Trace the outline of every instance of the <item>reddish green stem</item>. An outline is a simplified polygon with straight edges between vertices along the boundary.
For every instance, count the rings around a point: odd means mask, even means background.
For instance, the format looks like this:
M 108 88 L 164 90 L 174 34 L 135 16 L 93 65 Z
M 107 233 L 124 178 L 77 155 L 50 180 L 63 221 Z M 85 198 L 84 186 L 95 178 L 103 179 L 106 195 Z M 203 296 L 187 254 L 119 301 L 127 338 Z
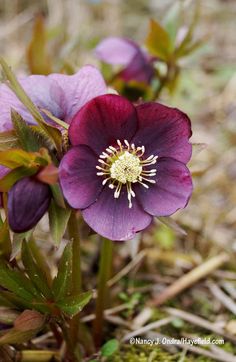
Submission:
M 93 327 L 93 331 L 94 341 L 97 348 L 101 345 L 103 337 L 103 330 L 104 310 L 107 306 L 108 300 L 108 289 L 107 282 L 109 279 L 111 274 L 112 258 L 112 251 L 113 245 L 111 241 L 107 239 L 103 239 L 102 247 L 100 257 L 99 271 L 98 282 L 98 291 L 96 305 L 96 312 L 95 310 L 96 317 L 94 321 Z
M 79 294 L 82 288 L 81 286 L 82 282 L 81 271 L 81 260 L 80 241 L 78 221 L 76 215 L 75 211 L 72 211 L 68 224 L 68 229 L 69 237 L 72 242 L 72 251 L 73 255 L 72 264 L 72 288 L 73 294 Z M 70 322 L 70 330 L 69 332 L 71 340 L 70 341 L 74 349 L 74 353 L 78 361 L 80 361 L 80 356 L 78 343 L 79 321 L 79 313 L 74 316 Z

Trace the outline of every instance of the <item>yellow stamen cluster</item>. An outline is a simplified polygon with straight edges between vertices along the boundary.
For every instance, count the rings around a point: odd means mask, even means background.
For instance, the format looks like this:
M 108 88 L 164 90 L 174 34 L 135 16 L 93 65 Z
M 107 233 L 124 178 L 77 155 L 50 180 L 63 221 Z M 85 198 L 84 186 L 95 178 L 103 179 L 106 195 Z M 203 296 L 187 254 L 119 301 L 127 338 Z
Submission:
M 132 183 L 139 183 L 146 188 L 150 188 L 147 183 L 155 184 L 156 181 L 149 178 L 156 175 L 156 169 L 146 170 L 144 168 L 156 163 L 158 156 L 151 155 L 146 159 L 142 159 L 145 152 L 145 148 L 144 146 L 136 148 L 134 144 L 130 145 L 128 141 L 124 139 L 124 144 L 117 140 L 118 147 L 109 146 L 99 157 L 98 161 L 100 165 L 96 166 L 98 171 L 96 175 L 105 177 L 101 184 L 105 185 L 108 181 L 110 189 L 115 189 L 114 194 L 114 198 L 119 198 L 123 186 L 126 185 L 127 192 L 127 196 L 129 203 L 129 208 L 132 208 L 132 197 L 136 197 L 132 187 Z

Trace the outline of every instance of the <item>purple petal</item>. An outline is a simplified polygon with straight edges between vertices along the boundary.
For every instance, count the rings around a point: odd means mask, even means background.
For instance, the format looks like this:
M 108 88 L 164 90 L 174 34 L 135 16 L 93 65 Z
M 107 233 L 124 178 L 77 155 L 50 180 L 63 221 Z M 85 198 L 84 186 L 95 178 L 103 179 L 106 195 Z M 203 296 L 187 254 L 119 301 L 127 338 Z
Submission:
M 188 140 L 191 136 L 191 125 L 188 116 L 176 108 L 171 108 L 158 103 L 151 102 L 137 106 L 137 110 L 139 121 L 139 129 L 132 141 L 136 145 L 144 145 L 146 150 L 146 155 L 154 154 L 160 157 L 171 157 L 184 163 L 187 163 L 191 157 L 192 147 Z
M 152 220 L 152 217 L 142 210 L 137 201 L 134 198 L 132 208 L 128 208 L 128 203 L 126 190 L 122 191 L 118 199 L 114 199 L 114 191 L 107 187 L 105 187 L 96 202 L 82 211 L 84 219 L 92 229 L 101 235 L 112 240 L 125 240 L 132 239 L 136 233 L 146 228 Z
M 16 183 L 11 189 L 8 194 L 8 208 L 9 224 L 11 228 L 14 232 L 23 232 L 29 230 L 37 224 L 47 210 L 49 206 L 51 198 L 51 194 L 49 186 L 36 180 L 35 178 L 26 177 Z
M 59 173 L 60 182 L 63 193 L 66 199 L 70 205 L 74 208 L 79 209 L 84 208 L 92 204 L 97 198 L 102 188 L 102 178 L 96 175 L 97 172 L 96 167 L 98 165 L 97 156 L 86 146 L 78 146 L 72 148 L 63 158 L 60 164 Z
M 4 166 L 0 165 L 0 179 L 4 177 L 9 171 L 12 171 L 10 169 Z
M 128 82 L 133 80 L 137 82 L 145 83 L 149 84 L 152 79 L 154 75 L 154 69 L 151 62 L 144 53 L 140 50 L 136 54 L 129 64 L 128 63 L 127 67 L 120 72 L 119 75 L 124 81 Z
M 52 74 L 48 76 L 34 75 L 18 80 L 27 94 L 39 109 L 45 109 L 51 112 L 54 116 L 67 122 L 69 122 L 74 115 L 86 102 L 99 95 L 106 93 L 106 85 L 100 73 L 95 67 L 89 66 L 85 66 L 77 73 L 71 76 L 59 74 Z M 26 121 L 32 124 L 36 124 L 33 118 L 26 108 L 9 88 L 7 85 L 0 85 L 0 107 L 1 111 L 0 116 L 0 132 L 12 129 L 12 125 L 10 113 L 11 108 L 15 109 Z M 47 119 L 45 115 L 42 113 L 45 119 Z
M 114 65 L 120 65 L 127 66 L 135 56 L 139 50 L 139 46 L 134 42 L 128 39 L 117 37 L 108 37 L 101 41 L 96 48 L 95 51 L 96 56 L 101 60 L 109 64 Z
M 95 98 L 84 106 L 77 114 L 72 121 L 69 130 L 69 136 L 72 144 L 75 145 L 83 144 L 87 145 L 91 148 L 98 154 L 102 153 L 110 145 L 114 145 L 118 139 L 122 140 L 126 139 L 129 141 L 135 133 L 137 129 L 137 120 L 135 107 L 133 106 L 131 102 L 120 96 L 110 94 Z
M 156 179 L 156 184 L 149 184 L 149 190 L 140 185 L 136 186 L 135 189 L 136 196 L 145 211 L 154 216 L 167 216 L 172 214 L 181 208 L 184 208 L 187 204 L 192 192 L 192 182 L 190 172 L 184 164 L 171 158 L 161 158 L 156 165 L 157 175 L 151 179 Z
M 104 80 L 101 74 L 98 69 L 93 66 L 88 65 L 81 68 L 76 74 L 71 76 L 59 74 L 53 74 L 49 76 L 51 79 L 55 80 L 59 87 L 59 88 L 63 89 L 63 95 L 62 108 L 65 114 L 63 120 L 69 123 L 74 115 L 78 112 L 83 105 L 92 99 L 96 97 L 107 93 L 107 88 Z
M 63 118 L 63 110 L 61 106 L 63 95 L 62 89 L 51 79 L 48 77 L 40 75 L 33 75 L 19 80 L 19 81 L 25 91 L 29 96 L 34 103 L 41 109 L 45 109 L 49 110 L 52 114 L 59 118 Z M 10 89 L 7 85 L 0 85 L 0 106 L 1 110 L 0 117 L 0 131 L 2 132 L 7 130 L 12 129 L 12 125 L 10 112 L 12 108 L 18 112 L 25 120 L 31 124 L 36 124 L 33 118 L 26 108 L 16 96 Z

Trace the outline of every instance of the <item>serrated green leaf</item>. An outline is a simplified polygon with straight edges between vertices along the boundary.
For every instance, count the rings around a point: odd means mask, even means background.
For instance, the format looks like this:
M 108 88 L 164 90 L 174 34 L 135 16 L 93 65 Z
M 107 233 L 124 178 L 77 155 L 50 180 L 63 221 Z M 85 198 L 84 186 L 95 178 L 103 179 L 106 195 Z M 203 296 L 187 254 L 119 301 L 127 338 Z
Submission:
M 70 216 L 71 210 L 69 209 L 62 208 L 56 204 L 54 200 L 52 200 L 50 205 L 49 212 L 49 218 L 50 230 L 52 238 L 56 245 L 59 245 L 62 239 L 66 229 L 68 221 Z
M 65 248 L 60 261 L 56 278 L 54 279 L 52 288 L 54 296 L 55 296 L 55 300 L 59 300 L 64 298 L 65 297 L 69 294 L 70 290 L 72 271 L 72 259 L 73 255 L 72 248 L 72 243 L 68 243 Z
M 2 307 L 17 308 L 18 304 L 15 303 L 8 298 L 3 294 L 6 292 L 2 291 L 1 290 L 0 301 L 0 306 Z M 7 293 L 9 293 L 8 291 Z
M 92 297 L 92 291 L 88 291 L 88 292 L 83 293 L 66 297 L 61 300 L 57 301 L 56 305 L 66 314 L 71 317 L 78 313 L 88 304 Z
M 29 151 L 33 152 L 37 151 L 42 147 L 44 147 L 38 142 L 39 138 L 35 136 L 35 131 L 34 133 L 32 129 L 21 116 L 19 113 L 17 113 L 13 108 L 11 111 L 11 119 L 14 126 L 15 132 L 17 136 L 21 146 L 25 151 Z
M 47 279 L 46 276 L 36 263 L 33 257 L 30 249 L 26 241 L 23 241 L 22 248 L 22 253 L 21 255 L 23 264 L 25 268 L 26 272 L 29 277 L 31 281 L 42 295 L 49 299 L 51 299 L 53 295 L 51 290 L 47 283 Z
M 2 132 L 0 134 L 0 151 L 3 151 L 14 148 L 19 148 L 19 145 L 17 137 L 14 130 L 10 130 L 12 131 L 8 131 Z
M 20 297 L 18 296 L 14 293 L 7 291 L 3 290 L 5 291 L 1 291 L 1 296 L 3 299 L 4 304 L 1 305 L 12 307 L 13 308 L 22 310 L 23 309 L 34 309 L 42 313 L 46 314 L 51 312 L 50 305 L 45 304 L 45 302 L 37 301 L 40 299 L 35 297 L 32 301 L 28 301 L 21 296 Z
M 37 290 L 31 282 L 21 271 L 12 269 L 9 267 L 1 260 L 0 263 L 0 285 L 10 291 L 14 293 L 15 293 L 16 296 L 21 297 L 27 301 L 32 302 L 35 298 L 39 300 L 39 301 L 43 301 L 41 296 L 38 292 Z
M 104 357 L 109 357 L 113 355 L 118 349 L 119 348 L 119 344 L 118 340 L 114 339 L 111 339 L 104 344 L 101 349 L 101 355 Z
M 54 143 L 46 133 L 44 130 L 43 130 L 38 126 L 31 125 L 30 128 L 31 129 L 33 133 L 32 135 L 38 144 L 40 144 L 40 146 L 45 148 L 49 150 L 53 150 L 54 148 Z
M 5 221 L 3 225 L 0 228 L 0 257 L 5 257 L 3 258 L 9 259 L 11 252 L 11 241 L 9 229 L 7 221 Z
M 157 22 L 151 19 L 150 24 L 150 28 L 145 44 L 150 53 L 155 56 L 163 60 L 168 60 L 171 53 L 172 53 L 173 49 L 169 35 L 165 29 Z

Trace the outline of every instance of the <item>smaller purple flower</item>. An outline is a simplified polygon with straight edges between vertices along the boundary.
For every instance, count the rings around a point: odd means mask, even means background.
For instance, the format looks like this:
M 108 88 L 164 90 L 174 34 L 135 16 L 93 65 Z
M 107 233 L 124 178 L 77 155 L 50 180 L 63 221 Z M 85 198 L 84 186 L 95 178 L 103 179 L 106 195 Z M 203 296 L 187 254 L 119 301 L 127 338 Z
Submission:
M 95 67 L 87 65 L 83 67 L 74 75 L 52 74 L 48 76 L 38 75 L 32 75 L 18 80 L 25 91 L 39 110 L 44 109 L 52 113 L 52 115 L 68 123 L 84 104 L 96 96 L 104 94 L 107 92 L 106 85 L 100 72 Z M 0 132 L 6 131 L 13 128 L 11 120 L 11 107 L 15 110 L 30 124 L 36 124 L 36 123 L 32 116 L 26 108 L 6 84 L 0 85 Z M 42 113 L 43 117 L 47 119 L 44 113 Z
M 189 139 L 191 135 L 191 127 L 189 118 L 179 110 L 153 102 L 143 104 L 135 106 L 125 98 L 115 95 L 105 95 L 96 98 L 86 104 L 75 116 L 71 123 L 69 130 L 69 136 L 72 147 L 62 159 L 59 169 L 59 177 L 62 190 L 67 201 L 74 209 L 80 209 L 87 224 L 99 234 L 113 240 L 125 240 L 133 238 L 135 233 L 144 229 L 150 224 L 154 216 L 167 216 L 186 206 L 192 192 L 192 182 L 190 173 L 186 165 L 190 158 L 192 149 Z
M 35 226 L 45 213 L 48 210 L 51 199 L 51 193 L 49 185 L 45 183 L 38 181 L 36 177 L 32 176 L 33 177 L 26 177 L 16 182 L 10 190 L 8 194 L 8 215 L 9 223 L 11 230 L 17 233 L 22 232 L 29 230 Z
M 149 84 L 154 76 L 153 58 L 149 57 L 143 50 L 140 46 L 133 41 L 129 39 L 117 37 L 108 37 L 101 41 L 96 48 L 95 51 L 97 58 L 108 64 L 122 66 L 123 69 L 118 74 L 125 82 L 134 81 L 141 83 Z

